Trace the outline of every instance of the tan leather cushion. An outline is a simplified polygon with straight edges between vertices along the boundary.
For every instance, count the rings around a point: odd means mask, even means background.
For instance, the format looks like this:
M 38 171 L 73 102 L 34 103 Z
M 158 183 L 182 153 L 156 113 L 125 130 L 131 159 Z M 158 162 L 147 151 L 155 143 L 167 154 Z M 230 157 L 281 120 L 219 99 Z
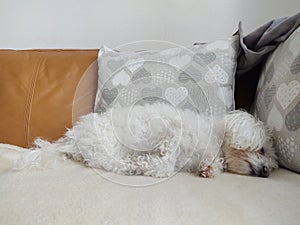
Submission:
M 33 140 L 37 137 L 41 137 L 50 140 L 55 140 L 60 137 L 65 133 L 67 127 L 71 127 L 73 123 L 82 115 L 92 111 L 97 85 L 97 58 L 98 50 L 0 50 L 0 116 L 1 120 L 0 125 L 0 142 L 5 143 L 13 144 L 25 147 L 31 146 Z

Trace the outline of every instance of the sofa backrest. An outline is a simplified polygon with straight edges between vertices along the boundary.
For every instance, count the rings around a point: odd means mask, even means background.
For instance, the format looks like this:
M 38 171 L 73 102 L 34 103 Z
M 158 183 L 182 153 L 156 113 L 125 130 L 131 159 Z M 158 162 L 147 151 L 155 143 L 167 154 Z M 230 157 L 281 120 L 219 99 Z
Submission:
M 65 133 L 66 129 L 71 127 L 78 117 L 92 111 L 97 85 L 97 58 L 98 50 L 0 50 L 0 103 L 1 107 L 0 114 L 0 143 L 6 143 L 13 144 L 24 147 L 30 147 L 35 138 L 40 137 L 50 140 L 55 140 L 60 137 Z

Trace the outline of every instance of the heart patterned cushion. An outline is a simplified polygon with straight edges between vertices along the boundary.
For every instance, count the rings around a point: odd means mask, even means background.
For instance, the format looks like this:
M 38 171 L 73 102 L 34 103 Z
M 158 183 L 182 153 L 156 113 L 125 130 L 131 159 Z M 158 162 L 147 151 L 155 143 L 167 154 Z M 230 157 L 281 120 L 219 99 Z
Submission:
M 254 106 L 254 112 L 259 118 L 265 122 L 272 131 L 275 139 L 275 145 L 279 158 L 280 165 L 300 173 L 300 65 L 300 28 L 298 28 L 289 38 L 278 47 L 268 59 L 263 69 L 258 86 L 256 100 Z
M 102 112 L 109 108 L 116 107 L 126 107 L 138 104 L 152 103 L 164 101 L 178 108 L 193 110 L 198 112 L 216 116 L 223 116 L 230 110 L 234 110 L 233 87 L 233 83 L 236 65 L 236 60 L 239 47 L 239 36 L 232 36 L 232 37 L 210 43 L 197 45 L 188 48 L 180 47 L 171 48 L 158 51 L 124 52 L 115 51 L 104 46 L 99 50 L 98 61 L 99 69 L 98 90 L 96 98 L 95 107 L 95 112 Z

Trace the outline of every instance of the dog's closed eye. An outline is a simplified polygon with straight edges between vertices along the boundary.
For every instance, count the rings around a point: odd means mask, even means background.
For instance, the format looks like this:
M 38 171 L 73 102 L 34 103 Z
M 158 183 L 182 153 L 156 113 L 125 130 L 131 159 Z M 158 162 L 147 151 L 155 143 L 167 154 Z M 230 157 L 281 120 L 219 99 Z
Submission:
M 265 151 L 264 148 L 262 148 L 256 151 L 256 153 L 260 155 L 265 155 Z

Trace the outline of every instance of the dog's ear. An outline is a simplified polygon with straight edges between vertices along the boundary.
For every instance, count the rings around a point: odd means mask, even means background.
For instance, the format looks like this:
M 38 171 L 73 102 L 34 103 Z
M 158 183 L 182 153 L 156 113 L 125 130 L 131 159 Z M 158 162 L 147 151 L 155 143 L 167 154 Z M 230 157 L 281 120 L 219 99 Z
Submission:
M 248 160 L 248 155 L 249 151 L 245 151 L 238 149 L 232 148 L 228 148 L 225 152 L 224 150 L 224 155 L 225 161 L 226 171 L 232 173 L 247 175 L 251 175 L 253 174 L 253 170 L 251 167 L 251 165 Z
M 230 145 L 228 146 L 237 149 L 246 149 L 255 151 L 262 148 L 266 137 L 266 132 L 264 124 L 260 121 L 250 114 L 244 111 L 238 110 L 231 112 L 225 116 L 224 120 L 225 126 L 225 136 L 226 142 Z

